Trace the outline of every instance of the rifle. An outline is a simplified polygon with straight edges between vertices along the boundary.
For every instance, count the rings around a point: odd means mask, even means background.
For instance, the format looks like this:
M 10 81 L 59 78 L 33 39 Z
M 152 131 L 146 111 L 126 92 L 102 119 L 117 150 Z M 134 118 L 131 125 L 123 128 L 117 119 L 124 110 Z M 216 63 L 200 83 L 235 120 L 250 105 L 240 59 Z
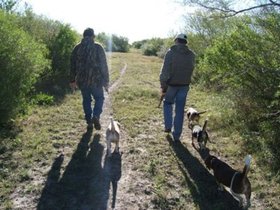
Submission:
M 162 102 L 165 96 L 165 92 L 163 93 L 162 93 L 160 98 L 159 103 L 157 107 L 160 108 Z

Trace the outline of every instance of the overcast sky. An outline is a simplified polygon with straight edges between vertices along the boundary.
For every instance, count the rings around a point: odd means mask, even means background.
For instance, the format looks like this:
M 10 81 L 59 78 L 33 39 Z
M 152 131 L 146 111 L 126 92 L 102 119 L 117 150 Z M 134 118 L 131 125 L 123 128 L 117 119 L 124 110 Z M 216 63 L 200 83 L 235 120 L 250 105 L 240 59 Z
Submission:
M 105 32 L 107 34 L 114 34 L 118 36 L 122 36 L 128 38 L 130 43 L 134 41 L 139 41 L 144 39 L 148 39 L 156 37 L 165 38 L 180 32 L 183 27 L 183 15 L 191 11 L 175 2 L 175 0 L 81 0 L 77 1 L 67 0 L 25 0 L 32 8 L 34 12 L 39 15 L 43 15 L 51 19 L 60 21 L 69 24 L 81 34 L 86 27 L 92 27 L 95 31 L 95 33 Z

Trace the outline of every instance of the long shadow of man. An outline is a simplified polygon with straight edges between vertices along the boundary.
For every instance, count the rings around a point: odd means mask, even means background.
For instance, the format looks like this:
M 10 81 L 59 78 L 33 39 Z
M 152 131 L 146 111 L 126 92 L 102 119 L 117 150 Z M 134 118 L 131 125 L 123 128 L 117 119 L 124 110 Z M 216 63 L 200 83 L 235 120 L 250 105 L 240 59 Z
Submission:
M 91 192 L 99 191 L 100 186 L 94 183 L 99 183 L 101 173 L 103 173 L 101 164 L 104 147 L 99 142 L 100 138 L 100 134 L 95 134 L 92 142 L 90 146 L 89 145 L 92 133 L 92 130 L 88 130 L 83 136 L 76 149 L 60 180 L 59 181 L 60 168 L 63 158 L 56 159 L 48 175 L 47 181 L 40 198 L 37 208 L 39 210 L 67 210 L 90 209 L 104 209 L 102 208 L 95 208 L 93 200 L 95 201 L 100 198 Z M 106 206 L 108 201 L 103 199 L 101 206 Z
M 185 177 L 186 182 L 189 188 L 193 198 L 194 202 L 198 205 L 200 210 L 223 210 L 227 209 L 232 210 L 242 209 L 238 206 L 238 202 L 226 191 L 219 193 L 217 189 L 217 184 L 214 177 L 212 175 L 200 162 L 197 158 L 193 156 L 183 144 L 179 143 L 174 143 L 171 137 L 168 135 L 166 138 L 169 143 L 171 147 L 174 151 L 177 158 L 177 162 L 180 169 L 182 173 Z M 202 159 L 206 154 L 204 153 L 200 153 Z

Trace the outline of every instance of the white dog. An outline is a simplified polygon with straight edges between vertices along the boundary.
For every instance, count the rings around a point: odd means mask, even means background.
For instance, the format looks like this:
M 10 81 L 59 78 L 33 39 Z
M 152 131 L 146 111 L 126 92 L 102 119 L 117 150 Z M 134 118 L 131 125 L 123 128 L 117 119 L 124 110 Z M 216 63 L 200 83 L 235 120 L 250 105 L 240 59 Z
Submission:
M 118 152 L 119 152 L 119 148 L 120 132 L 120 126 L 119 122 L 113 120 L 113 117 L 110 117 L 110 122 L 108 127 L 106 131 L 107 150 L 107 154 L 110 158 L 111 154 L 111 144 L 112 142 L 115 143 L 115 151 Z

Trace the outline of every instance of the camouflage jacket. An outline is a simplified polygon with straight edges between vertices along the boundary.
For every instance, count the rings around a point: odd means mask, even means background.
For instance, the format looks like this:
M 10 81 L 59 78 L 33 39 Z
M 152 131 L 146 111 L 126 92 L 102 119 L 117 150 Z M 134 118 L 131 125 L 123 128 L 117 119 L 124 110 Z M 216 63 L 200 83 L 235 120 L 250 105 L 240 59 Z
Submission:
M 79 88 L 96 86 L 98 87 L 102 86 L 106 87 L 109 83 L 109 77 L 107 61 L 105 52 L 103 48 L 100 44 L 94 43 L 93 39 L 89 37 L 85 37 L 79 44 L 75 46 L 72 52 L 71 57 L 70 81 L 76 81 Z

